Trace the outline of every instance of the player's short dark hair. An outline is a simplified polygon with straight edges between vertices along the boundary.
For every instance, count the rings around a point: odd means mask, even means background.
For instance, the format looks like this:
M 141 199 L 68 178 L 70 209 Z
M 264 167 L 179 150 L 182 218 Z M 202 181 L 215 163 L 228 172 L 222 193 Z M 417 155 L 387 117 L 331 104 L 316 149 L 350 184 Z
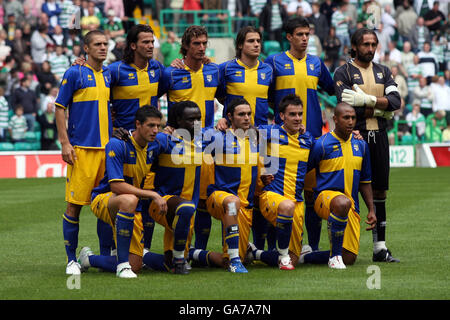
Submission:
M 287 34 L 291 34 L 292 35 L 295 29 L 301 27 L 311 28 L 309 23 L 304 17 L 300 16 L 290 17 L 283 25 L 283 29 Z
M 147 119 L 148 118 L 157 118 L 162 119 L 162 113 L 154 106 L 148 105 L 144 105 L 138 109 L 135 115 L 135 121 L 139 121 L 140 123 L 144 123 Z
M 89 31 L 84 37 L 83 40 L 83 44 L 89 46 L 89 45 L 92 41 L 94 36 L 99 35 L 105 36 L 105 35 L 102 31 L 98 30 L 91 30 L 93 31 Z
M 239 58 L 241 57 L 242 49 L 239 47 L 244 44 L 246 36 L 249 33 L 258 33 L 260 37 L 261 42 L 262 40 L 262 35 L 260 31 L 256 28 L 253 26 L 246 26 L 242 28 L 241 28 L 238 33 L 236 37 L 235 43 L 235 47 L 236 57 Z
M 278 111 L 281 113 L 284 113 L 286 109 L 289 105 L 299 105 L 303 106 L 303 103 L 301 99 L 298 95 L 293 94 L 289 94 L 285 96 L 281 99 L 281 100 L 278 107 Z
M 375 36 L 378 45 L 378 38 L 374 30 L 363 27 L 364 28 L 360 28 L 355 31 L 351 38 L 351 45 L 354 46 L 358 46 L 362 42 L 364 35 L 369 34 L 371 34 Z M 356 51 L 352 49 L 351 48 L 350 53 L 351 57 L 354 58 L 356 57 Z
M 176 129 L 179 128 L 178 119 L 182 118 L 183 116 L 184 110 L 188 108 L 195 108 L 199 109 L 198 105 L 195 102 L 191 101 L 182 101 L 174 103 L 170 108 L 169 107 L 167 126 L 168 125 Z
M 208 34 L 206 28 L 202 26 L 194 25 L 189 27 L 185 30 L 185 31 L 182 37 L 181 42 L 180 52 L 183 57 L 185 57 L 187 53 L 187 50 L 193 38 L 196 38 L 200 36 L 205 35 L 208 39 Z
M 234 112 L 237 106 L 242 105 L 250 105 L 246 99 L 242 98 L 235 98 L 227 105 L 226 114 L 230 113 L 232 117 L 234 114 Z
M 152 28 L 148 25 L 140 24 L 138 24 L 131 27 L 127 34 L 126 41 L 126 45 L 124 49 L 124 52 L 123 61 L 128 64 L 132 63 L 134 60 L 134 52 L 131 48 L 131 44 L 133 43 L 137 43 L 139 36 L 139 34 L 143 32 L 146 33 L 150 33 L 154 34 L 154 32 Z

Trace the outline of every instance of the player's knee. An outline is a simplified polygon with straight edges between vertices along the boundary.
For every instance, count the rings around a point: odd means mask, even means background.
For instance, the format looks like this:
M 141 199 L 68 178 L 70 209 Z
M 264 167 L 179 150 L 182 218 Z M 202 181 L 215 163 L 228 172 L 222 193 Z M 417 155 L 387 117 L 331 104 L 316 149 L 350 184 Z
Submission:
M 129 256 L 129 262 L 133 272 L 135 273 L 139 273 L 142 267 L 143 262 L 142 261 L 142 257 L 135 254 L 130 253 Z
M 293 201 L 289 200 L 285 200 L 280 203 L 278 207 L 278 213 L 287 216 L 293 216 L 294 214 L 295 208 L 295 204 Z
M 332 200 L 331 205 L 331 209 L 333 213 L 338 215 L 342 217 L 347 217 L 348 213 L 351 208 L 352 204 L 351 200 L 345 196 L 337 196 Z
M 180 218 L 189 219 L 194 215 L 196 208 L 194 204 L 190 202 L 184 202 L 180 204 L 179 204 L 176 210 L 176 216 L 177 214 Z
M 226 213 L 230 215 L 237 215 L 238 211 L 239 213 L 240 205 L 240 199 L 237 197 L 233 195 L 225 198 L 223 204 Z
M 132 194 L 123 194 L 118 197 L 120 197 L 119 204 L 119 210 L 131 213 L 134 212 L 138 204 L 139 200 L 139 198 Z
M 68 202 L 67 205 L 66 213 L 69 217 L 73 217 L 78 218 L 80 215 L 80 211 L 81 213 L 82 206 L 80 205 Z

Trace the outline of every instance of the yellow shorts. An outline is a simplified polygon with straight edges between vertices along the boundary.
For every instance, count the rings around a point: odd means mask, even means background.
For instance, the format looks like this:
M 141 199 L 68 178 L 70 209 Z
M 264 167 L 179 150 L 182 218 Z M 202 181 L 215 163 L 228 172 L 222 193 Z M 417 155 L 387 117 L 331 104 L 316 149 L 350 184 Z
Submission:
M 346 228 L 344 232 L 343 248 L 357 255 L 358 255 L 359 251 L 360 239 L 360 216 L 355 209 L 353 199 L 349 199 L 352 201 L 352 206 L 348 214 L 348 220 Z M 323 219 L 327 220 L 329 216 L 331 211 L 330 206 L 331 201 L 337 196 L 341 195 L 349 198 L 344 194 L 337 191 L 325 190 L 320 193 L 315 201 L 314 208 L 317 214 Z
M 77 159 L 74 161 L 74 165 L 67 165 L 67 172 L 65 198 L 67 202 L 80 205 L 89 205 L 91 202 L 91 191 L 97 186 L 104 175 L 105 171 L 105 153 L 104 149 L 95 149 L 75 147 L 74 148 Z
M 304 183 L 304 191 L 314 192 L 313 191 L 313 189 L 316 185 L 316 171 L 315 169 L 311 169 L 305 176 Z
M 239 254 L 242 261 L 244 261 L 249 241 L 249 237 L 252 224 L 252 215 L 253 209 L 249 209 L 241 206 L 238 214 L 239 240 Z M 215 218 L 221 221 L 225 214 L 225 210 L 223 206 L 223 201 L 229 196 L 234 196 L 233 194 L 222 191 L 214 191 L 208 198 L 206 202 L 208 212 Z M 224 257 L 229 257 L 227 252 L 228 248 L 226 243 L 224 241 L 223 246 L 223 251 Z M 223 230 L 223 238 L 224 238 L 226 230 Z
M 91 204 L 91 209 L 96 217 L 107 223 L 112 226 L 113 230 L 114 241 L 116 242 L 116 238 L 115 223 L 111 217 L 108 207 L 108 203 L 111 196 L 112 196 L 112 192 L 108 192 L 106 193 L 100 194 L 95 197 Z M 143 255 L 144 244 L 143 241 L 143 227 L 142 216 L 139 212 L 135 212 L 134 219 L 134 223 L 133 232 L 131 240 L 129 252 L 142 257 Z
M 155 220 L 155 222 L 159 224 L 165 228 L 163 239 L 164 252 L 169 250 L 173 250 L 174 238 L 173 233 L 173 229 L 177 221 L 176 216 L 170 226 L 168 222 L 165 215 L 159 214 L 159 209 L 156 204 L 156 203 L 152 201 L 149 208 L 149 213 L 151 217 Z M 195 213 L 191 219 L 190 230 L 186 244 L 186 254 L 188 253 L 189 247 L 191 240 L 194 223 Z M 171 198 L 176 196 L 172 195 L 167 195 L 162 197 L 167 201 Z
M 292 232 L 289 246 L 289 250 L 293 253 L 299 258 L 301 252 L 302 246 L 303 233 L 304 213 L 304 203 L 294 201 L 295 203 L 294 217 L 293 221 Z M 264 191 L 260 196 L 259 204 L 261 213 L 272 225 L 276 226 L 276 221 L 278 213 L 278 207 L 280 203 L 284 201 L 289 199 L 279 194 L 269 191 Z

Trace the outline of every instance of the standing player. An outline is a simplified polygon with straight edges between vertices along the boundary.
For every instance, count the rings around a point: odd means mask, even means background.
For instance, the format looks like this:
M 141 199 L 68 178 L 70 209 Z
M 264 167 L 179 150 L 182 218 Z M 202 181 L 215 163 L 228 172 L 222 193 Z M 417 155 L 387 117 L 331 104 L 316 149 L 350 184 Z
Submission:
M 180 51 L 183 57 L 185 68 L 179 69 L 172 67 L 167 67 L 163 74 L 163 78 L 161 83 L 162 91 L 167 93 L 168 101 L 168 108 L 169 112 L 174 103 L 182 101 L 191 101 L 197 104 L 200 109 L 201 115 L 201 128 L 212 128 L 214 124 L 214 100 L 216 96 L 217 87 L 220 85 L 219 70 L 219 66 L 213 63 L 203 64 L 207 47 L 208 35 L 206 30 L 203 26 L 194 26 L 187 28 L 182 37 L 182 41 Z M 211 218 L 209 214 L 206 210 L 206 189 L 210 182 L 208 179 L 208 166 L 203 164 L 202 168 L 200 194 L 200 201 L 197 209 L 195 221 L 195 248 L 207 249 L 206 248 L 211 226 Z
M 111 77 L 109 71 L 103 67 L 103 62 L 106 58 L 108 45 L 106 36 L 100 31 L 91 31 L 84 36 L 84 49 L 88 56 L 87 63 L 83 66 L 72 66 L 64 74 L 59 92 L 55 102 L 56 110 L 55 115 L 59 138 L 62 146 L 62 158 L 68 164 L 67 169 L 66 192 L 65 199 L 67 203 L 67 209 L 63 216 L 63 232 L 68 262 L 66 269 L 66 274 L 80 274 L 81 270 L 76 258 L 76 251 L 78 244 L 79 218 L 82 206 L 91 204 L 90 194 L 93 188 L 97 186 L 104 173 L 105 163 L 104 149 L 109 140 L 112 129 L 110 112 L 109 108 L 110 84 Z M 66 126 L 66 112 L 68 108 L 68 126 Z
M 354 33 L 351 40 L 351 54 L 353 59 L 337 69 L 334 76 L 337 100 L 346 102 L 355 108 L 357 119 L 355 129 L 359 130 L 364 139 L 368 143 L 371 157 L 372 182 L 373 196 L 377 221 L 377 227 L 373 231 L 373 261 L 398 262 L 400 261 L 393 257 L 387 248 L 385 242 L 386 214 L 386 199 L 389 182 L 389 147 L 386 129 L 387 123 L 386 118 L 391 118 L 393 111 L 400 109 L 401 99 L 396 84 L 388 68 L 372 61 L 378 44 L 378 39 L 374 31 L 366 28 L 361 28 Z
M 250 105 L 252 113 L 251 124 L 256 126 L 268 124 L 269 109 L 268 98 L 269 88 L 272 81 L 272 68 L 267 64 L 259 60 L 261 49 L 262 36 L 260 31 L 252 26 L 248 26 L 241 29 L 237 35 L 235 43 L 236 58 L 232 60 L 225 62 L 220 65 L 220 71 L 221 87 L 220 94 L 224 99 L 224 104 L 223 119 L 219 120 L 217 127 L 220 130 L 226 130 L 228 125 L 228 106 L 233 99 L 238 98 L 244 98 Z M 258 203 L 255 203 L 252 220 L 253 238 L 254 244 L 259 248 L 263 250 L 266 236 L 270 229 L 268 223 L 261 214 L 258 207 Z
M 163 139 L 155 141 L 161 121 L 162 115 L 155 107 L 143 106 L 135 113 L 135 129 L 127 141 L 123 141 L 113 137 L 105 147 L 106 161 L 106 167 L 105 174 L 98 187 L 93 189 L 91 208 L 95 215 L 114 229 L 117 248 L 117 256 L 104 255 L 96 256 L 92 255 L 92 251 L 86 247 L 81 250 L 79 260 L 84 270 L 91 266 L 111 271 L 115 271 L 117 276 L 121 278 L 135 278 L 142 266 L 143 245 L 142 240 L 143 229 L 141 216 L 149 212 L 140 213 L 139 202 L 140 198 L 150 198 L 162 215 L 166 213 L 168 204 L 157 192 L 149 190 L 143 190 L 142 186 L 155 158 L 165 148 Z
M 263 191 L 259 199 L 261 212 L 271 224 L 276 226 L 277 250 L 267 251 L 257 250 L 253 247 L 253 259 L 260 260 L 272 266 L 278 265 L 281 270 L 293 270 L 302 250 L 302 242 L 304 211 L 304 207 L 302 195 L 309 154 L 314 142 L 313 137 L 307 132 L 301 135 L 303 107 L 302 102 L 298 96 L 290 94 L 284 97 L 280 102 L 278 108 L 283 125 L 268 125 L 259 127 L 260 139 L 268 142 L 267 149 L 267 158 L 264 162 L 265 168 L 264 175 L 274 175 L 271 183 L 263 187 Z
M 307 20 L 300 16 L 289 19 L 284 26 L 286 37 L 290 44 L 290 49 L 285 52 L 269 56 L 265 62 L 272 66 L 274 74 L 274 79 L 271 87 L 270 100 L 275 105 L 275 120 L 277 124 L 281 124 L 281 120 L 279 114 L 276 109 L 283 97 L 288 94 L 295 94 L 299 96 L 304 106 L 303 118 L 302 122 L 306 129 L 315 138 L 322 136 L 322 113 L 317 94 L 318 86 L 325 90 L 328 94 L 333 95 L 334 91 L 333 81 L 329 72 L 319 57 L 310 55 L 306 53 L 310 32 L 309 24 Z M 308 241 L 313 250 L 317 250 L 320 238 L 321 225 L 321 221 L 314 212 L 312 187 L 315 185 L 314 176 L 314 172 L 310 172 L 305 179 L 305 202 L 306 208 L 305 223 L 308 234 Z
M 328 263 L 329 268 L 338 269 L 344 269 L 355 262 L 359 251 L 360 226 L 359 191 L 368 207 L 368 213 L 366 223 L 370 225 L 366 230 L 375 229 L 376 221 L 372 199 L 370 160 L 368 146 L 365 141 L 355 139 L 352 132 L 356 122 L 355 110 L 346 103 L 340 103 L 336 106 L 334 116 L 335 130 L 320 137 L 315 143 L 310 155 L 309 168 L 315 168 L 317 185 L 314 189 L 315 209 L 320 218 L 327 220 L 331 247 L 331 251 L 317 251 L 306 254 L 301 258 L 306 263 Z

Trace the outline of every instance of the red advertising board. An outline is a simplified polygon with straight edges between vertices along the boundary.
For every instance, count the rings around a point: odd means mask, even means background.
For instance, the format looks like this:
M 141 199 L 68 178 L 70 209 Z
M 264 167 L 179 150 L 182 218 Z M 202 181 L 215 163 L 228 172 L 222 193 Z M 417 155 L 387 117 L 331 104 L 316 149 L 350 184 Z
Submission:
M 450 166 L 450 146 L 448 145 L 430 145 L 430 149 L 434 157 L 436 164 L 438 167 L 443 166 Z
M 0 153 L 0 178 L 25 178 L 48 177 L 62 177 L 66 176 L 67 164 L 62 160 L 61 151 L 35 151 L 29 152 L 26 151 L 22 152 L 4 152 Z

